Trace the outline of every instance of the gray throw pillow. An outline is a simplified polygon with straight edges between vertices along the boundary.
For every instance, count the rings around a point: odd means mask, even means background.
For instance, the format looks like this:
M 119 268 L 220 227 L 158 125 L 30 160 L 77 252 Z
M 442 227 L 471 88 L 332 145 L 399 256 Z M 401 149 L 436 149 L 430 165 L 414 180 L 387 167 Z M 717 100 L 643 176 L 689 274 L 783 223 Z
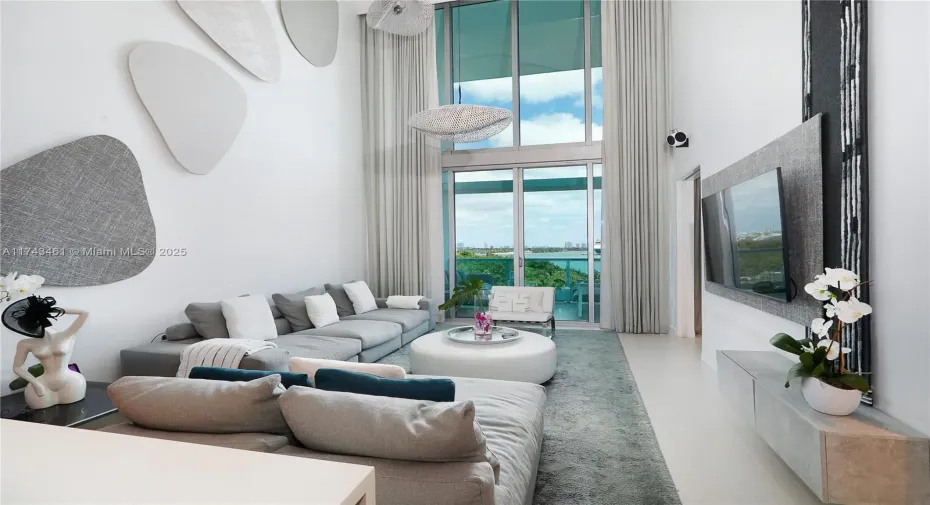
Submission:
M 119 411 L 135 424 L 146 428 L 170 431 L 205 433 L 257 433 L 290 434 L 289 430 L 277 404 L 278 397 L 282 392 L 280 375 L 269 376 L 247 382 L 234 382 L 179 378 L 127 376 L 116 381 L 107 388 L 107 393 Z
M 222 313 L 221 302 L 198 302 L 190 303 L 185 309 L 185 314 L 199 335 L 206 339 L 219 338 L 228 338 L 230 337 L 226 324 L 226 320 Z M 270 306 L 273 318 L 277 319 L 282 317 L 281 311 L 269 301 Z M 248 296 L 247 293 L 239 296 L 241 297 Z
M 165 339 L 171 341 L 185 340 L 186 339 L 199 337 L 198 333 L 191 323 L 179 323 L 168 327 L 165 331 Z
M 291 294 L 273 294 L 272 299 L 275 305 L 287 320 L 290 325 L 293 332 L 301 331 L 309 329 L 313 327 L 308 315 L 306 304 L 304 300 L 305 296 L 317 295 L 321 295 L 325 293 L 324 287 L 313 287 L 306 290 Z
M 292 386 L 279 399 L 279 405 L 289 426 L 299 441 L 309 449 L 322 452 L 409 461 L 440 462 L 489 462 L 494 470 L 495 478 L 499 477 L 499 462 L 487 447 L 486 439 L 475 419 L 475 408 L 473 402 L 441 403 L 328 391 L 296 386 Z
M 331 284 L 325 284 L 325 290 L 333 299 L 337 308 L 337 314 L 340 318 L 352 315 L 355 315 L 354 305 L 345 290 L 342 284 L 335 285 Z M 351 282 L 358 282 L 356 281 L 348 281 Z

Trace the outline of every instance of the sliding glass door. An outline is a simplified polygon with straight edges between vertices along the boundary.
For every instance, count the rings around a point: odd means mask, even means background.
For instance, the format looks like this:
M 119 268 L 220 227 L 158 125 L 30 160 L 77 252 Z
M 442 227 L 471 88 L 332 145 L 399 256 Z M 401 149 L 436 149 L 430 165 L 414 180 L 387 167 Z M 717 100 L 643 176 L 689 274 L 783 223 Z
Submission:
M 592 162 L 578 165 L 452 172 L 451 204 L 446 229 L 453 231 L 446 241 L 454 245 L 455 255 L 449 260 L 450 286 L 470 277 L 481 279 L 485 287 L 484 299 L 493 285 L 545 286 L 555 288 L 555 318 L 562 321 L 595 322 L 599 320 L 600 222 L 600 165 Z M 470 304 L 457 311 L 456 317 L 472 317 L 475 308 Z

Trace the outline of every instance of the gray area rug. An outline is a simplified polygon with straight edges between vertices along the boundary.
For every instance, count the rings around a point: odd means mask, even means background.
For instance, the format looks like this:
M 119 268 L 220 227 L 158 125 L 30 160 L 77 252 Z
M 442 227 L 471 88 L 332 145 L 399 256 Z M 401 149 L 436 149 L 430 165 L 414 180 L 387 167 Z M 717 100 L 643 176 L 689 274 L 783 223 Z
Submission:
M 555 376 L 545 385 L 548 397 L 545 415 L 544 440 L 536 487 L 534 505 L 680 505 L 679 497 L 660 450 L 651 424 L 617 334 L 613 332 L 559 329 L 554 339 L 558 350 L 558 366 Z M 409 345 L 379 361 L 402 366 L 409 371 Z

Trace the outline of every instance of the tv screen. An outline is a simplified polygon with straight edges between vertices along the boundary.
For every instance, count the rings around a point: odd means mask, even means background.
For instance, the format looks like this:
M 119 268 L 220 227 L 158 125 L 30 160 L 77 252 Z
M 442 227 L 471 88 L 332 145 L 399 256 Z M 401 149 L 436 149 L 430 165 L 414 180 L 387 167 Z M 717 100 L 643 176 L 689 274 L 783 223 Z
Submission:
M 789 302 L 787 247 L 784 232 L 783 192 L 780 167 L 767 172 L 702 199 L 707 280 L 728 287 Z

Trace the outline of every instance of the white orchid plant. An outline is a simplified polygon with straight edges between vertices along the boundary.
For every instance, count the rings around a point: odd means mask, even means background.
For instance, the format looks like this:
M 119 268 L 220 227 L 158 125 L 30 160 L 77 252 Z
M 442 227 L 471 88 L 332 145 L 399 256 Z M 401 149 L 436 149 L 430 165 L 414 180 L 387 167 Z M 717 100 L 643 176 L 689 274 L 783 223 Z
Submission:
M 839 389 L 855 389 L 866 393 L 869 389 L 869 383 L 863 376 L 846 372 L 845 357 L 852 350 L 841 345 L 841 333 L 843 324 L 851 324 L 872 313 L 872 308 L 867 304 L 858 300 L 853 294 L 857 287 L 863 284 L 857 274 L 848 270 L 827 268 L 824 274 L 817 275 L 814 281 L 805 286 L 805 291 L 817 300 L 823 302 L 824 317 L 814 319 L 810 326 L 813 339 L 806 338 L 798 340 L 784 333 L 777 334 L 769 342 L 777 348 L 799 356 L 799 363 L 795 364 L 789 371 L 785 386 L 787 388 L 791 379 L 797 377 L 809 377 L 816 378 Z
M 0 276 L 0 303 L 7 302 L 30 295 L 46 281 L 42 276 L 36 275 L 20 275 L 16 272 L 12 272 L 5 276 Z

